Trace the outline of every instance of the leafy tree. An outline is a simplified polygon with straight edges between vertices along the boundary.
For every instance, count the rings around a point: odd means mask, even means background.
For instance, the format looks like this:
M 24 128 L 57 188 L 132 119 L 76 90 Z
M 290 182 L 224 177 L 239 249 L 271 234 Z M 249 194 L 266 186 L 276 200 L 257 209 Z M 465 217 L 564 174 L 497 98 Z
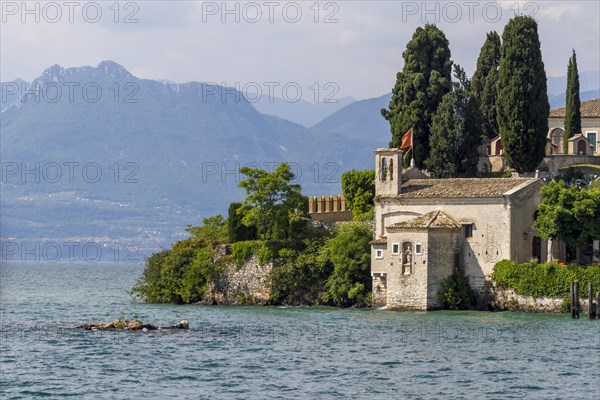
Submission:
M 258 236 L 257 235 L 257 231 L 255 226 L 247 226 L 242 223 L 242 217 L 238 211 L 243 205 L 240 203 L 231 203 L 228 210 L 228 238 L 230 243 L 234 243 L 239 241 L 256 240 Z
M 222 271 L 222 267 L 216 260 L 215 255 L 214 244 L 221 242 L 226 238 L 225 222 L 221 216 L 217 216 L 203 219 L 204 225 L 199 227 L 189 227 L 185 230 L 191 233 L 190 237 L 176 242 L 170 250 L 164 250 L 154 254 L 147 259 L 145 269 L 141 277 L 131 290 L 131 295 L 148 302 L 157 303 L 191 303 L 201 300 L 208 280 L 215 278 Z
M 397 73 L 397 80 L 392 92 L 392 98 L 387 109 L 381 109 L 382 116 L 389 121 L 392 135 L 390 147 L 399 147 L 404 133 L 413 127 L 413 156 L 417 167 L 422 168 L 430 150 L 428 135 L 432 117 L 441 101 L 443 96 L 451 90 L 451 65 L 449 43 L 443 32 L 434 25 L 428 24 L 423 28 L 419 27 L 414 33 L 403 54 L 405 64 L 402 71 Z
M 474 176 L 477 172 L 478 154 L 478 147 L 481 141 L 481 122 L 478 99 L 470 94 L 470 83 L 464 71 L 459 65 L 454 65 L 457 82 L 453 83 L 453 91 L 445 95 L 432 120 L 430 142 L 431 140 L 431 151 L 426 163 L 427 167 L 439 177 L 445 178 L 460 175 Z
M 534 171 L 545 156 L 546 134 L 548 130 L 549 103 L 548 102 L 546 76 L 542 59 L 536 21 L 532 18 L 527 16 L 517 16 L 509 21 L 503 32 L 497 87 L 498 94 L 497 103 L 497 120 L 505 156 L 510 166 L 520 173 Z
M 580 96 L 579 92 L 580 90 L 578 70 L 575 50 L 573 50 L 572 56 L 569 60 L 567 76 L 566 105 L 564 125 L 565 123 L 565 130 L 563 143 L 564 145 L 564 153 L 567 154 L 568 150 L 568 139 L 572 137 L 576 134 L 582 132 L 581 125 Z
M 257 226 L 261 239 L 267 240 L 272 238 L 274 230 L 279 228 L 275 225 L 286 223 L 290 220 L 298 220 L 300 211 L 306 208 L 306 199 L 301 193 L 301 186 L 290 182 L 295 178 L 288 164 L 282 162 L 273 173 L 269 173 L 261 169 L 256 169 L 245 167 L 239 171 L 248 177 L 239 183 L 239 187 L 246 189 L 247 196 L 242 203 L 243 207 L 238 210 L 242 216 L 242 223 L 247 226 Z
M 324 245 L 327 238 L 323 236 L 304 240 L 305 249 L 301 251 L 290 249 L 284 249 L 280 250 L 276 265 L 271 274 L 271 291 L 270 300 L 275 304 L 298 305 L 311 305 L 320 302 L 322 296 L 325 291 L 325 283 L 333 268 L 329 258 L 328 248 Z
M 326 283 L 327 291 L 323 299 L 339 306 L 345 307 L 353 305 L 366 305 L 370 299 L 371 288 L 370 265 L 370 242 L 372 238 L 372 233 L 369 227 L 356 223 L 339 226 L 336 236 L 327 242 L 330 258 L 334 268 Z
M 201 238 L 206 240 L 211 243 L 223 243 L 227 241 L 227 221 L 220 215 L 218 215 L 202 219 L 203 225 L 195 227 L 189 225 L 185 230 L 194 237 Z
M 471 90 L 473 95 L 478 99 L 480 105 L 479 107 L 482 117 L 481 129 L 484 135 L 491 139 L 499 135 L 499 131 L 496 116 L 496 105 L 497 93 L 496 82 L 498 78 L 498 70 L 500 59 L 501 40 L 497 32 L 493 31 L 488 33 L 485 41 L 481 49 L 477 62 L 476 70 L 472 78 Z
M 474 309 L 476 302 L 476 295 L 470 284 L 469 278 L 464 273 L 461 269 L 455 269 L 452 274 L 442 282 L 438 295 L 439 301 L 443 309 L 456 310 L 465 310 Z
M 374 204 L 375 188 L 375 170 L 368 170 L 362 171 L 352 170 L 345 172 L 342 176 L 342 192 L 345 198 L 349 208 L 353 211 L 353 215 L 356 217 L 363 215 L 371 210 Z
M 544 239 L 559 239 L 571 245 L 576 245 L 600 238 L 600 189 L 590 188 L 592 189 L 578 188 L 574 186 L 568 186 L 562 181 L 550 183 L 541 190 L 542 201 L 538 208 L 538 216 L 534 224 L 539 230 L 539 236 Z

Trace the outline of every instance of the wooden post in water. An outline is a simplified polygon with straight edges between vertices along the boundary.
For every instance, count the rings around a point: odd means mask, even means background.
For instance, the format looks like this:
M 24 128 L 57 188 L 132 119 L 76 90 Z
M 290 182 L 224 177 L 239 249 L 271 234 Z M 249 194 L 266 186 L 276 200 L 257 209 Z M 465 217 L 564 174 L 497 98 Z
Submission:
M 579 282 L 575 280 L 574 285 L 574 291 L 573 289 L 574 295 L 574 303 L 573 303 L 575 318 L 579 319 L 580 310 L 579 297 Z
M 593 298 L 593 284 L 589 282 L 588 287 L 588 315 L 589 319 L 595 319 L 595 314 Z
M 574 283 L 572 280 L 570 283 L 570 290 L 569 294 L 570 298 L 570 310 L 571 318 L 575 319 L 574 306 Z
M 596 297 L 596 316 L 599 320 L 600 318 L 600 292 L 597 292 Z

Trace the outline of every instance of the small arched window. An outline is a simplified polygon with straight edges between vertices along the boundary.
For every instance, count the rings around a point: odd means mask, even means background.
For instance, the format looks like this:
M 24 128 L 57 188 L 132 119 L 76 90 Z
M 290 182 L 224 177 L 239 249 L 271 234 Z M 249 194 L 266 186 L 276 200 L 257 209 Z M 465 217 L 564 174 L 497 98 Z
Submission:
M 393 165 L 394 167 L 393 159 L 390 159 L 389 166 L 389 172 L 390 180 L 393 180 Z
M 387 164 L 387 160 L 384 156 L 381 161 L 380 172 L 381 178 L 379 179 L 384 180 L 388 179 L 387 178 L 387 172 L 388 167 Z

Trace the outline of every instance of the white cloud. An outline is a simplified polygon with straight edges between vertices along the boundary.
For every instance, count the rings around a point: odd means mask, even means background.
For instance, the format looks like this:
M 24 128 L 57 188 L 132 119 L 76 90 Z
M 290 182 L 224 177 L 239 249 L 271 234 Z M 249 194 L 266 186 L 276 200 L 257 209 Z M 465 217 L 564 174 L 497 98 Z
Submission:
M 319 2 L 318 16 L 313 2 L 300 2 L 302 15 L 299 21 L 292 23 L 295 9 L 284 9 L 284 1 L 271 11 L 262 6 L 260 19 L 252 23 L 258 14 L 244 2 L 227 7 L 239 7 L 234 15 L 211 7 L 222 2 L 159 1 L 139 2 L 139 9 L 134 16 L 140 22 L 129 24 L 121 23 L 131 9 L 124 10 L 126 2 L 120 2 L 119 24 L 114 22 L 114 12 L 108 8 L 114 2 L 102 2 L 103 18 L 96 24 L 87 22 L 80 16 L 73 22 L 48 23 L 44 21 L 20 23 L 20 15 L 6 16 L 7 21 L 0 24 L 0 79 L 4 81 L 20 77 L 31 81 L 49 66 L 57 63 L 64 66 L 95 65 L 106 58 L 122 64 L 137 76 L 152 79 L 167 79 L 178 82 L 197 80 L 231 83 L 266 82 L 298 82 L 308 94 L 308 88 L 315 83 L 335 82 L 340 88 L 339 96 L 372 97 L 388 92 L 394 83 L 396 72 L 402 68 L 402 54 L 415 29 L 428 21 L 435 21 L 449 39 L 453 59 L 472 74 L 481 45 L 487 32 L 494 30 L 501 34 L 505 24 L 519 9 L 521 13 L 533 13 L 538 22 L 545 65 L 549 75 L 563 75 L 572 47 L 578 52 L 579 71 L 600 70 L 600 2 L 579 1 L 500 1 L 501 19 L 493 19 L 496 3 L 481 2 L 471 15 L 463 2 L 454 2 L 460 6 L 460 18 L 454 18 L 456 9 L 447 8 L 448 2 L 428 2 L 424 9 L 421 1 L 410 2 L 366 1 L 328 2 L 338 6 L 325 9 L 327 2 Z M 338 22 L 323 23 L 326 16 Z

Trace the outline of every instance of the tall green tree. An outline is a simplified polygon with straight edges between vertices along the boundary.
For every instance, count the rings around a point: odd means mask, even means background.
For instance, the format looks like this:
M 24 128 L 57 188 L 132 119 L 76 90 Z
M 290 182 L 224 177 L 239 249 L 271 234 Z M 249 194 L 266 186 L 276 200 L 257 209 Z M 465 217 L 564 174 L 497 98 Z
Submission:
M 370 242 L 372 238 L 372 232 L 370 228 L 358 223 L 341 225 L 337 230 L 337 235 L 327 242 L 330 259 L 333 264 L 333 270 L 326 283 L 327 291 L 324 296 L 324 300 L 332 303 L 337 306 L 346 307 L 358 304 L 366 305 L 370 300 L 372 282 L 370 274 Z
M 428 24 L 424 28 L 418 27 L 403 53 L 404 65 L 402 72 L 397 72 L 397 80 L 392 92 L 392 98 L 387 109 L 381 109 L 382 116 L 389 121 L 392 135 L 390 147 L 400 147 L 402 135 L 413 127 L 413 156 L 417 167 L 422 168 L 429 154 L 429 130 L 432 117 L 444 95 L 451 91 L 451 54 L 448 41 L 443 32 L 434 25 Z
M 258 238 L 257 231 L 255 226 L 247 226 L 242 223 L 242 215 L 237 211 L 242 207 L 242 203 L 231 203 L 228 210 L 228 238 L 230 243 L 234 243 L 240 241 L 255 240 Z
M 497 120 L 505 156 L 510 167 L 514 168 L 519 173 L 534 171 L 545 156 L 546 135 L 548 130 L 549 102 L 548 104 L 546 75 L 542 58 L 536 20 L 527 16 L 517 16 L 509 21 L 503 32 L 497 87 L 498 94 L 497 103 Z
M 580 90 L 577 62 L 575 50 L 573 49 L 572 57 L 569 59 L 567 77 L 566 102 L 565 118 L 564 122 L 565 130 L 564 138 L 563 142 L 565 155 L 568 151 L 568 139 L 581 132 Z
M 375 189 L 375 170 L 369 170 L 361 171 L 355 170 L 345 172 L 342 176 L 342 192 L 350 209 L 351 209 L 355 217 L 366 213 L 370 211 L 374 205 Z
M 453 83 L 453 91 L 444 96 L 432 120 L 430 139 L 431 149 L 430 154 L 426 162 L 427 168 L 438 176 L 444 178 L 456 176 L 473 176 L 477 173 L 478 153 L 478 147 L 481 142 L 481 121 L 479 103 L 477 98 L 471 94 L 470 83 L 464 71 L 459 65 L 455 64 L 454 71 L 457 81 Z
M 544 239 L 558 239 L 572 245 L 581 244 L 593 239 L 600 240 L 600 189 L 594 188 L 578 188 L 574 185 L 568 186 L 562 181 L 551 183 L 541 189 L 542 201 L 538 208 L 538 216 L 534 224 L 538 229 L 538 235 Z
M 485 41 L 481 49 L 477 62 L 476 70 L 472 78 L 471 89 L 474 96 L 478 99 L 480 106 L 479 106 L 482 118 L 481 125 L 482 133 L 489 138 L 493 138 L 498 136 L 499 132 L 496 114 L 496 103 L 497 95 L 496 82 L 498 78 L 498 70 L 500 59 L 501 40 L 497 32 L 493 31 L 488 33 Z
M 242 222 L 247 226 L 256 226 L 262 240 L 272 239 L 274 231 L 280 230 L 276 224 L 280 223 L 288 226 L 290 220 L 298 219 L 300 210 L 306 209 L 306 199 L 302 195 L 300 185 L 291 183 L 295 177 L 287 163 L 282 163 L 271 173 L 264 170 L 245 167 L 239 171 L 248 177 L 239 183 L 239 187 L 245 188 L 247 196 L 242 203 L 243 207 L 238 210 L 242 216 Z

